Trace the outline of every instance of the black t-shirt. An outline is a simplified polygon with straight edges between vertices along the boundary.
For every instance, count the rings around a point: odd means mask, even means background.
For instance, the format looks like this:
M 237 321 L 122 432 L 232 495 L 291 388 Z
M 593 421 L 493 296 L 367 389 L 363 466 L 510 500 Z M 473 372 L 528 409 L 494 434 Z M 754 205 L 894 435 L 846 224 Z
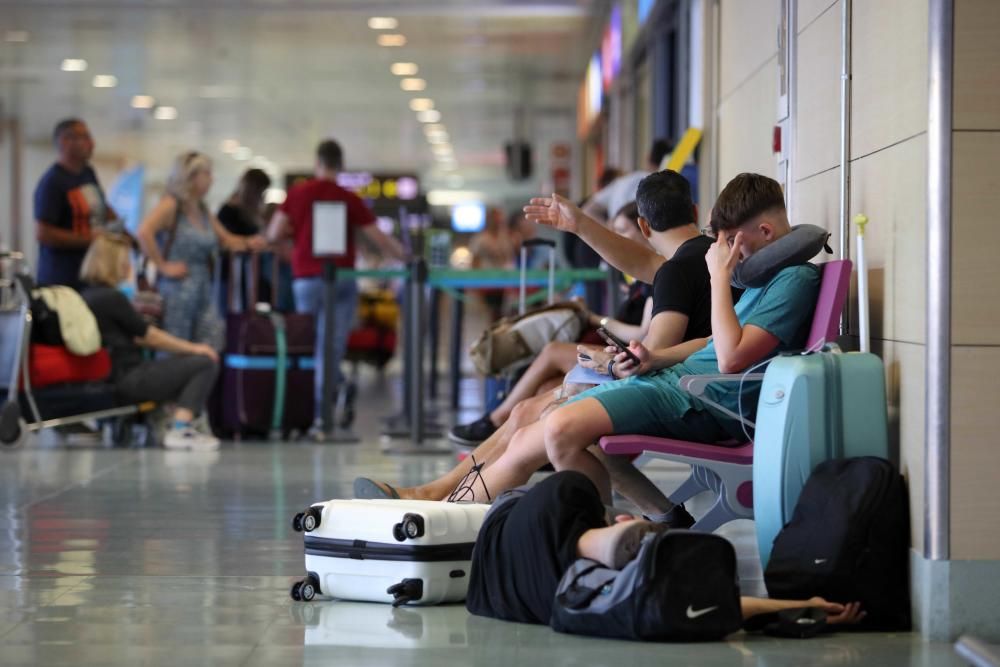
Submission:
M 126 296 L 118 290 L 111 287 L 93 286 L 84 288 L 81 294 L 94 315 L 101 333 L 103 347 L 109 348 L 112 364 L 112 381 L 118 380 L 143 361 L 142 350 L 133 340 L 146 335 L 149 325 L 135 310 Z
M 80 173 L 74 173 L 57 163 L 49 168 L 41 178 L 34 192 L 34 216 L 36 220 L 55 227 L 79 233 L 97 229 L 105 225 L 107 217 L 107 206 L 104 195 L 93 169 L 88 165 Z M 86 248 L 58 248 L 39 243 L 37 279 L 39 285 L 66 285 L 80 288 L 79 274 Z
M 467 610 L 476 615 L 518 622 L 549 624 L 556 590 L 563 574 L 577 558 L 577 541 L 587 530 L 605 526 L 605 511 L 596 488 L 588 478 L 576 471 L 564 471 L 553 474 L 521 495 L 516 491 L 510 496 L 498 499 L 484 521 L 474 546 L 466 604 Z
M 653 316 L 666 311 L 678 312 L 688 316 L 688 322 L 683 341 L 711 336 L 711 300 L 710 277 L 705 259 L 706 253 L 714 242 L 712 238 L 703 235 L 691 239 L 682 244 L 671 258 L 662 264 L 655 276 L 653 286 Z M 734 290 L 734 303 L 742 292 Z
M 232 204 L 226 203 L 219 210 L 217 216 L 220 223 L 232 234 L 243 236 L 252 236 L 261 232 L 256 221 L 241 208 Z

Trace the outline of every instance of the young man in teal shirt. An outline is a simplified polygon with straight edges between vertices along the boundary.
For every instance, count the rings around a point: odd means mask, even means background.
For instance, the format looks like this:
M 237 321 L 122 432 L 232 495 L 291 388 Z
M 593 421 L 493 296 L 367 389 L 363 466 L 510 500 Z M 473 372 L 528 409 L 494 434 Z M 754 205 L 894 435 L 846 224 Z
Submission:
M 603 436 L 618 433 L 637 433 L 715 443 L 741 434 L 741 423 L 682 391 L 677 384 L 679 376 L 741 372 L 784 351 L 801 348 L 806 339 L 820 285 L 819 268 L 809 264 L 787 267 L 776 274 L 765 287 L 748 289 L 734 306 L 730 290 L 731 275 L 738 262 L 790 232 L 782 189 L 776 181 L 761 175 L 743 173 L 733 179 L 720 194 L 712 214 L 711 225 L 718 238 L 705 256 L 711 278 L 712 339 L 704 349 L 681 359 L 669 349 L 655 355 L 635 340 L 628 346 L 641 362 L 637 365 L 619 354 L 613 374 L 626 379 L 602 385 L 578 395 L 542 419 L 517 431 L 503 457 L 483 468 L 473 486 L 478 498 L 483 490 L 494 497 L 502 491 L 524 483 L 548 459 L 557 470 L 578 470 L 594 482 L 606 503 L 611 501 L 607 470 L 587 448 Z M 586 238 L 595 223 L 563 198 L 536 198 L 525 210 L 530 219 Z M 745 382 L 740 396 L 739 382 L 710 385 L 708 397 L 736 413 L 741 405 L 748 418 L 755 412 L 759 382 Z

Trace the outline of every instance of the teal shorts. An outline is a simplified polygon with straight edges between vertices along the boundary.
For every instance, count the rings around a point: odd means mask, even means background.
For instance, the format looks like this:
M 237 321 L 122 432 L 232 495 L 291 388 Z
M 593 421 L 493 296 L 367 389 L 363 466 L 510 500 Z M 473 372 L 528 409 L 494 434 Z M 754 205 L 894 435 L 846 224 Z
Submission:
M 567 404 L 587 398 L 593 398 L 600 402 L 612 421 L 614 434 L 633 434 L 672 438 L 710 443 L 721 442 L 732 438 L 731 433 L 724 421 L 696 403 L 692 397 L 678 387 L 676 373 L 662 372 L 633 377 L 601 384 L 570 398 Z

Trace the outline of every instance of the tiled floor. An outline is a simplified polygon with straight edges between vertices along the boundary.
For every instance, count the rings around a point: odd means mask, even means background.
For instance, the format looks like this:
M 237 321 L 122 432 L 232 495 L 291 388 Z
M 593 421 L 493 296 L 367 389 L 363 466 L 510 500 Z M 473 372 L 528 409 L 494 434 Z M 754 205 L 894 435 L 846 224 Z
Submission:
M 451 456 L 383 456 L 375 416 L 390 411 L 389 388 L 367 377 L 358 429 L 365 437 L 361 445 L 317 445 L 297 443 L 227 443 L 219 454 L 203 455 L 153 450 L 56 449 L 31 444 L 24 450 L 0 453 L 0 665 L 413 665 L 627 665 L 702 664 L 782 665 L 835 664 L 919 665 L 960 664 L 948 645 L 927 644 L 914 635 L 833 635 L 805 642 L 736 634 L 724 643 L 697 645 L 656 645 L 587 639 L 556 634 L 547 628 L 497 622 L 469 616 L 462 606 L 393 609 L 385 605 L 336 602 L 291 603 L 288 585 L 303 574 L 301 536 L 290 529 L 289 517 L 315 500 L 349 495 L 351 481 L 359 473 L 407 484 L 431 478 L 451 465 Z M 722 531 L 737 544 L 744 589 L 759 593 L 761 584 L 750 522 L 735 522 Z M 676 485 L 684 470 L 657 463 L 650 474 L 667 486 Z

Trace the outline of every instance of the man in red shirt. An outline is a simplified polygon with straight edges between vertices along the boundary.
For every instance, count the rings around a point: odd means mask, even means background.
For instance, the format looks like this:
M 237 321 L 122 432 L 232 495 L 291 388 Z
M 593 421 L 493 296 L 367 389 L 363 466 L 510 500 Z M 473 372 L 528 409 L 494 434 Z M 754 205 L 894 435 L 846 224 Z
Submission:
M 291 188 L 286 199 L 271 219 L 266 237 L 273 243 L 289 237 L 295 239 L 292 257 L 293 289 L 297 312 L 316 314 L 317 338 L 315 373 L 316 419 L 313 429 L 313 435 L 322 436 L 322 426 L 318 417 L 322 414 L 322 383 L 324 363 L 333 363 L 336 386 L 342 386 L 344 377 L 340 369 L 358 302 L 358 290 L 355 280 L 337 279 L 334 315 L 337 324 L 331 359 L 325 361 L 321 342 L 324 325 L 322 273 L 324 262 L 333 262 L 338 268 L 354 268 L 356 245 L 355 235 L 360 232 L 384 254 L 400 260 L 406 260 L 405 250 L 397 240 L 381 232 L 375 224 L 375 218 L 360 197 L 336 184 L 336 179 L 343 166 L 343 153 L 339 144 L 331 139 L 318 144 L 314 177 Z M 342 202 L 345 206 L 348 229 L 346 253 L 338 258 L 318 258 L 313 255 L 313 209 L 316 202 Z

